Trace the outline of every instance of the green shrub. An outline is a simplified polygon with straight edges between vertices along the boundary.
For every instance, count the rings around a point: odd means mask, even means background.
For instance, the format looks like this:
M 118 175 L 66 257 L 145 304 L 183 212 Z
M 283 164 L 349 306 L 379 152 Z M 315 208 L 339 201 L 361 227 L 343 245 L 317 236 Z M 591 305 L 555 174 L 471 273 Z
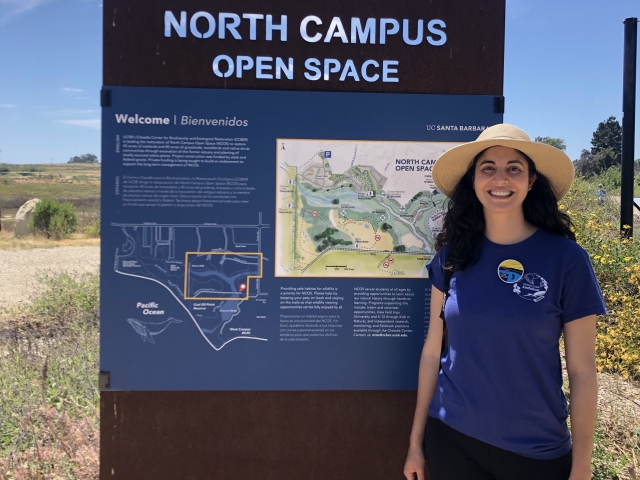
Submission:
M 598 205 L 595 196 L 595 190 L 602 177 L 596 177 L 590 182 L 577 178 L 570 192 L 560 204 L 560 208 L 570 214 L 576 228 L 577 241 L 589 254 L 610 315 L 598 316 L 596 348 L 598 371 L 620 374 L 625 379 L 640 379 L 640 242 L 638 238 L 625 238 L 620 236 L 619 225 L 619 205 L 611 200 L 602 205 Z
M 53 275 L 44 275 L 38 278 L 42 287 L 37 297 L 33 299 L 30 308 L 32 313 L 38 317 L 43 323 L 54 328 L 59 325 L 64 325 L 72 319 L 81 320 L 92 325 L 97 325 L 98 321 L 99 295 L 99 284 L 98 277 L 94 275 L 88 275 L 77 277 L 64 273 Z
M 100 237 L 100 219 L 98 218 L 91 224 L 86 227 L 85 228 L 84 232 L 86 236 L 92 238 L 96 238 Z
M 32 232 L 40 232 L 46 234 L 48 238 L 49 236 L 51 218 L 56 214 L 58 202 L 52 200 L 44 199 L 39 202 L 34 209 L 29 225 Z
M 606 170 L 603 174 L 599 176 L 600 181 L 605 187 L 605 189 L 609 191 L 619 189 L 621 186 L 621 167 L 618 165 L 614 165 Z
M 45 199 L 39 202 L 34 209 L 30 223 L 30 229 L 35 233 L 39 233 L 43 234 L 48 238 L 53 238 L 58 240 L 68 236 L 76 231 L 78 221 L 74 206 L 70 203 L 60 203 L 54 200 Z

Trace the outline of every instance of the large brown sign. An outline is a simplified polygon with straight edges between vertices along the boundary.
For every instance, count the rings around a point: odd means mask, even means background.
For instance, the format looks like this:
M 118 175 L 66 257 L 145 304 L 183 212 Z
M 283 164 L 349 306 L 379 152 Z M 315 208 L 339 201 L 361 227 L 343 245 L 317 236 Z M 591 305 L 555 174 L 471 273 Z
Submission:
M 201 0 L 104 0 L 104 87 L 152 87 L 469 95 L 502 96 L 503 83 L 505 0 L 354 0 L 294 1 L 220 0 L 214 3 Z M 101 479 L 208 479 L 309 480 L 350 479 L 387 480 L 401 477 L 415 403 L 415 391 L 401 390 L 373 391 L 112 391 L 104 374 L 101 395 Z M 428 133 L 445 125 L 420 125 Z M 139 122 L 139 116 L 131 111 L 128 123 Z M 149 340 L 154 334 L 137 325 Z M 446 130 L 459 127 L 447 120 Z M 142 89 L 129 89 L 135 98 Z M 114 259 L 105 254 L 103 264 Z M 110 305 L 103 301 L 103 315 Z M 499 100 L 494 112 L 501 113 Z M 395 118 L 407 114 L 403 109 Z
M 214 3 L 198 0 L 176 2 L 171 0 L 144 1 L 106 0 L 104 8 L 104 85 L 121 86 L 189 87 L 446 94 L 502 95 L 503 82 L 504 24 L 505 0 L 475 0 L 417 2 L 412 0 L 382 1 L 360 0 L 347 2 L 336 0 L 317 2 L 278 1 L 266 3 L 255 0 L 222 0 Z

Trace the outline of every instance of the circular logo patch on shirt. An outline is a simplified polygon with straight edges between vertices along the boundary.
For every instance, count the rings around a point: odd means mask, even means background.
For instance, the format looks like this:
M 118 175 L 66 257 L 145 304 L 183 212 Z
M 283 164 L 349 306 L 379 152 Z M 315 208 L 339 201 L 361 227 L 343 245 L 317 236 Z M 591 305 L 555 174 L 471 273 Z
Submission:
M 548 284 L 546 280 L 536 273 L 529 273 L 524 276 L 523 281 L 519 284 L 514 284 L 513 291 L 524 299 L 538 302 L 545 298 L 546 293 L 548 289 Z
M 508 259 L 501 262 L 498 268 L 498 275 L 501 280 L 506 283 L 510 284 L 518 282 L 523 276 L 524 272 L 523 266 L 518 260 Z

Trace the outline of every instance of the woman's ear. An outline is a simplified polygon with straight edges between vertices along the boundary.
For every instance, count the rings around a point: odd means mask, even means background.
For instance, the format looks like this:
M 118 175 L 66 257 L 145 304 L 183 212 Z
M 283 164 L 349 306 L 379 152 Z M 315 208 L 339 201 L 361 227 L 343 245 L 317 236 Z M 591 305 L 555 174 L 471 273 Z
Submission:
M 530 191 L 534 183 L 537 179 L 537 176 L 534 172 L 534 174 L 530 176 L 529 182 L 528 191 Z

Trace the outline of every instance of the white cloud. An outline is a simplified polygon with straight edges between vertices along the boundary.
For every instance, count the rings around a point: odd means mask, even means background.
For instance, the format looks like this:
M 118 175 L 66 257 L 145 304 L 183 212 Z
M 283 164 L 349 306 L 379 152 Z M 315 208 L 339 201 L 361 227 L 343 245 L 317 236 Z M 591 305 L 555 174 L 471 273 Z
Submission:
M 101 127 L 101 119 L 89 119 L 87 120 L 58 120 L 59 123 L 76 126 L 94 129 L 99 131 Z
M 94 114 L 100 111 L 97 109 L 60 109 L 58 110 L 54 110 L 42 112 L 42 115 L 51 116 L 74 116 L 79 115 Z
M 62 90 L 66 92 L 82 92 L 85 90 L 74 88 L 64 87 Z
M 5 24 L 15 17 L 33 10 L 44 4 L 48 3 L 53 0 L 0 0 L 0 20 L 0 24 Z
M 99 109 L 97 109 L 75 110 L 71 109 L 69 110 L 65 110 L 61 111 L 61 113 L 70 114 L 83 114 L 94 113 L 99 112 Z
M 0 104 L 0 108 L 14 108 L 18 106 L 15 104 Z

